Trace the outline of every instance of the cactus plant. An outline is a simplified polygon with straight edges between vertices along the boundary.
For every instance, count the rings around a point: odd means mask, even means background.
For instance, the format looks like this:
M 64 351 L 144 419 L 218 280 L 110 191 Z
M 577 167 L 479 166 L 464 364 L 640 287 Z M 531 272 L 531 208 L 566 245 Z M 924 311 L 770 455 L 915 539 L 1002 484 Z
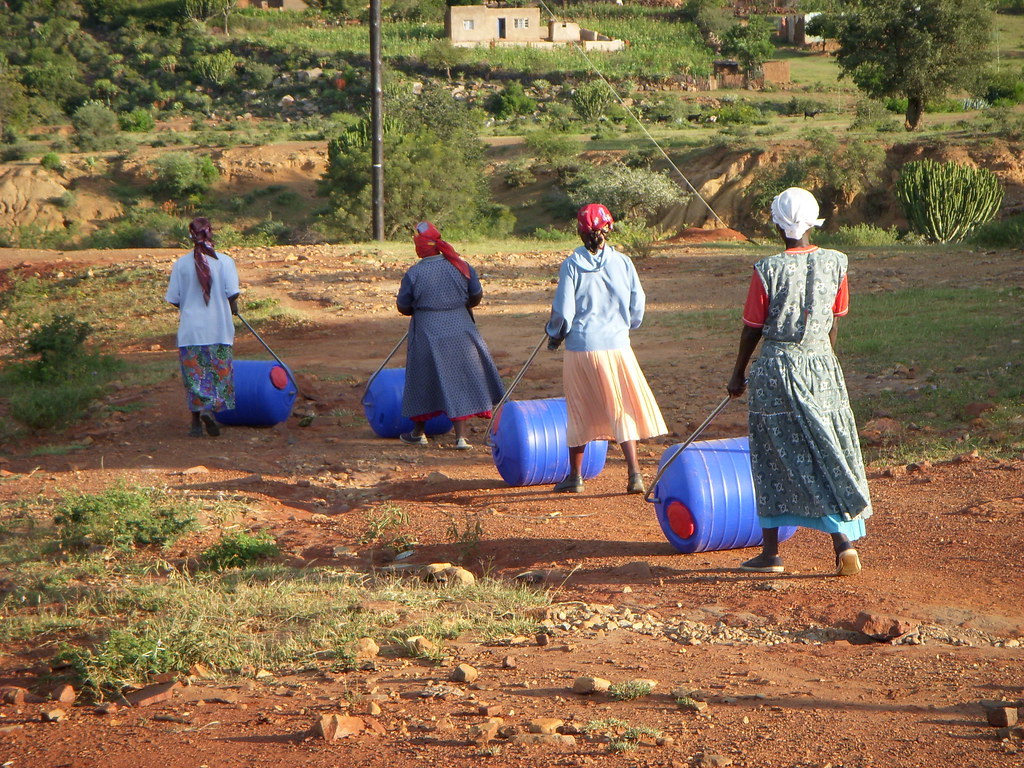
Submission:
M 990 170 L 952 163 L 941 163 L 931 160 L 910 161 L 902 167 L 896 187 L 896 193 L 909 223 L 916 232 L 941 243 L 962 241 L 975 227 L 991 220 L 998 210 L 1003 198 L 1003 189 L 996 176 Z

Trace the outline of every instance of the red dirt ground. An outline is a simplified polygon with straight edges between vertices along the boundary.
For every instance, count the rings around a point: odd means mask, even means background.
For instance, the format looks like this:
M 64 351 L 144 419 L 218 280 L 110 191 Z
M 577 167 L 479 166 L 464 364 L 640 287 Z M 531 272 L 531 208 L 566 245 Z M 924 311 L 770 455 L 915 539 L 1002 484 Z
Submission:
M 554 495 L 545 487 L 508 488 L 497 475 L 477 425 L 474 452 L 454 452 L 447 436 L 422 449 L 375 438 L 361 416 L 359 402 L 365 380 L 404 331 L 406 321 L 393 311 L 393 297 L 408 260 L 320 245 L 235 252 L 245 287 L 307 313 L 312 325 L 266 338 L 298 373 L 307 396 L 295 410 L 318 417 L 303 429 L 296 417 L 277 429 L 226 429 L 220 439 L 189 439 L 170 334 L 127 351 L 133 361 L 165 360 L 169 377 L 147 392 L 118 391 L 117 400 L 141 399 L 146 408 L 128 417 L 82 424 L 52 443 L 90 438 L 88 449 L 66 456 L 29 456 L 42 437 L 5 449 L 0 501 L 71 488 L 96 489 L 114 480 L 244 493 L 258 503 L 257 525 L 271 529 L 293 561 L 367 568 L 384 564 L 381 553 L 356 545 L 367 506 L 386 498 L 408 510 L 418 546 L 411 562 L 454 561 L 459 555 L 445 534 L 450 525 L 478 519 L 485 532 L 471 570 L 508 579 L 527 569 L 553 569 L 556 626 L 588 605 L 608 604 L 673 628 L 688 620 L 690 640 L 628 629 L 551 629 L 548 645 L 484 646 L 467 638 L 451 643 L 452 658 L 479 668 L 480 681 L 442 698 L 416 698 L 432 682 L 445 683 L 449 671 L 385 653 L 373 670 L 329 676 L 279 669 L 271 680 L 196 682 L 165 704 L 98 716 L 89 705 L 71 707 L 62 723 L 40 723 L 41 705 L 0 706 L 0 725 L 24 726 L 0 738 L 0 763 L 11 766 L 375 766 L 450 765 L 541 766 L 683 766 L 698 765 L 842 767 L 1022 766 L 1024 743 L 997 739 L 979 702 L 986 699 L 1024 700 L 1024 608 L 1021 597 L 1024 538 L 1024 456 L 1009 463 L 971 456 L 914 471 L 872 465 L 868 472 L 876 512 L 860 549 L 866 570 L 856 578 L 834 578 L 827 536 L 803 530 L 782 547 L 789 572 L 779 577 L 736 572 L 749 550 L 680 555 L 668 545 L 648 504 L 623 492 L 626 470 L 617 452 L 581 496 Z M 648 294 L 648 315 L 633 344 L 674 433 L 641 449 L 648 480 L 664 447 L 684 438 L 723 396 L 738 333 L 715 333 L 675 313 L 735 309 L 743 300 L 753 253 L 675 244 L 637 265 Z M 513 375 L 540 339 L 560 253 L 466 254 L 483 276 L 487 294 L 476 318 L 504 375 Z M 521 729 L 533 717 L 554 716 L 578 725 L 610 717 L 659 729 L 673 741 L 613 755 L 602 741 L 577 737 L 576 747 L 522 745 L 503 741 L 487 756 L 466 740 L 480 702 L 498 704 L 505 723 Z M 1024 285 L 1024 264 L 1018 256 L 993 254 L 974 260 L 969 274 L 955 256 L 890 256 L 881 253 L 852 259 L 853 291 L 881 291 L 927 283 Z M 383 736 L 362 735 L 329 744 L 305 736 L 316 716 L 342 711 L 356 693 L 381 694 Z M 618 681 L 640 677 L 659 681 L 653 694 L 632 702 L 571 694 L 574 677 L 590 674 Z M 875 643 L 847 630 L 861 611 L 921 622 L 921 633 L 904 644 Z M 560 355 L 542 352 L 515 397 L 527 399 L 560 395 Z M 33 686 L 27 666 L 53 649 L 9 648 L 0 661 L 0 683 Z M 73 263 L 147 261 L 170 265 L 172 251 L 63 253 Z M 745 411 L 735 403 L 708 429 L 707 438 L 744 434 Z M 681 711 L 667 693 L 678 685 L 700 691 L 710 707 L 704 716 Z M 53 252 L 0 251 L 0 267 L 57 261 Z M 879 371 L 847 370 L 850 388 L 900 385 Z M 237 358 L 263 358 L 259 345 L 243 332 L 237 339 Z M 356 558 L 335 559 L 338 545 L 354 545 Z M 199 465 L 209 472 L 182 476 L 181 470 Z

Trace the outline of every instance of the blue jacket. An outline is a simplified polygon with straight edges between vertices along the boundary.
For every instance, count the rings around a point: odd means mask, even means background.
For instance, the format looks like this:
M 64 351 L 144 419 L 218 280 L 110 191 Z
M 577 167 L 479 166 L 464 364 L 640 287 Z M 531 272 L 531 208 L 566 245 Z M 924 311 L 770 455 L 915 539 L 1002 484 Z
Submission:
M 563 261 L 559 271 L 559 279 L 546 332 L 550 337 L 565 341 L 565 349 L 572 351 L 601 351 L 627 348 L 630 344 L 628 331 L 640 327 L 645 309 L 645 296 L 634 265 L 628 257 L 607 244 L 599 253 L 593 255 L 582 245 Z

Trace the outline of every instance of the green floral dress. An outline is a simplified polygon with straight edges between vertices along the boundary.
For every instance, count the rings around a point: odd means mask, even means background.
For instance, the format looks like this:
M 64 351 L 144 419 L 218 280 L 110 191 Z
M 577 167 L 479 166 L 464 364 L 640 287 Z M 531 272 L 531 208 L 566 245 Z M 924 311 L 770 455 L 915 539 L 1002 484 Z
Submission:
M 865 535 L 864 520 L 873 514 L 857 432 L 841 368 L 827 336 L 833 324 L 837 295 L 847 273 L 847 256 L 841 252 L 813 247 L 783 252 L 761 260 L 754 266 L 767 294 L 767 310 L 762 329 L 762 349 L 749 374 L 749 422 L 751 461 L 760 525 L 766 528 L 793 525 L 846 534 L 852 541 Z

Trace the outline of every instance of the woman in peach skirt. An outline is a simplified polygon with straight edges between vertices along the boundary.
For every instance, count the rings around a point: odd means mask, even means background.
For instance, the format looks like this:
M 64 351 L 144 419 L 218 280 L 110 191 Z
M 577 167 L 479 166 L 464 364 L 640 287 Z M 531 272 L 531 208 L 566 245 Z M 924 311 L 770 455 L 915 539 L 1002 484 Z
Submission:
M 631 260 L 606 241 L 614 221 L 606 206 L 591 203 L 578 211 L 578 231 L 583 242 L 560 266 L 559 281 L 546 331 L 549 338 L 548 349 L 553 350 L 565 341 L 563 375 L 568 415 L 569 474 L 553 488 L 557 492 L 583 492 L 582 465 L 586 444 L 592 440 L 611 439 L 621 446 L 628 470 L 627 493 L 644 493 L 645 487 L 637 456 L 636 441 L 667 433 L 666 427 L 659 408 L 631 348 L 629 332 L 642 324 L 646 298 Z

